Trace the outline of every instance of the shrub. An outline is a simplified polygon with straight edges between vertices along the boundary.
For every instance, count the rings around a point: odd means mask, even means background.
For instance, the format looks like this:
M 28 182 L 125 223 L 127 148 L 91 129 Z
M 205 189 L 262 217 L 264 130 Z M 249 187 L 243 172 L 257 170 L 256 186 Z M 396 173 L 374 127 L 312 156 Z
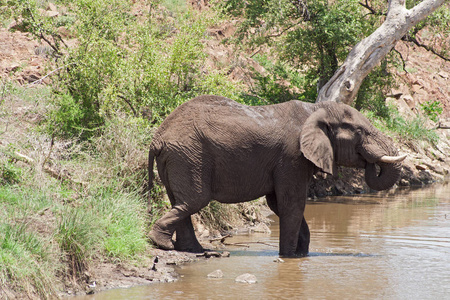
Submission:
M 428 101 L 420 105 L 422 110 L 428 118 L 430 118 L 432 121 L 437 122 L 439 121 L 439 115 L 442 114 L 443 110 L 443 109 L 440 102 L 438 101 Z
M 12 163 L 8 161 L 4 162 L 5 163 L 0 162 L 0 184 L 15 184 L 20 182 L 21 180 L 22 174 L 22 170 L 21 169 L 17 167 Z

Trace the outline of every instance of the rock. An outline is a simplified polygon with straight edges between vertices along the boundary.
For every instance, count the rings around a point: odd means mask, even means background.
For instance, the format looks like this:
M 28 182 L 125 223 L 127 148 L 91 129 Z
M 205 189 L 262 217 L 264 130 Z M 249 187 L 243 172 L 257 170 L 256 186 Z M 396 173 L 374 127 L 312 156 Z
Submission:
M 222 255 L 220 256 L 223 257 L 230 257 L 230 252 L 228 251 L 223 251 Z
M 448 73 L 444 71 L 441 71 L 437 74 L 440 76 L 445 79 L 448 79 L 449 78 L 449 74 Z
M 56 11 L 54 12 L 58 11 L 56 5 L 52 3 L 48 3 L 47 8 L 48 11 Z
M 196 254 L 196 257 L 203 257 L 207 258 L 214 257 L 220 257 L 224 256 L 220 253 L 215 251 L 206 251 L 203 253 Z
M 411 95 L 406 95 L 402 96 L 403 101 L 409 106 L 411 110 L 415 109 L 415 102 Z
M 281 258 L 279 257 L 273 260 L 273 261 L 277 263 L 284 263 L 284 260 Z
M 424 162 L 423 164 L 431 170 L 436 173 L 441 175 L 445 175 L 444 168 L 442 166 L 435 162 L 430 163 Z
M 251 227 L 250 230 L 253 232 L 267 233 L 270 234 L 271 232 L 270 228 L 264 223 L 259 223 L 256 225 Z
M 208 278 L 222 278 L 223 276 L 223 272 L 219 269 L 217 270 L 216 270 L 212 272 L 207 275 Z
M 240 275 L 234 280 L 237 282 L 251 284 L 257 283 L 257 279 L 255 275 L 247 273 Z
M 415 168 L 420 171 L 426 170 L 427 168 L 425 166 L 419 165 L 415 165 Z
M 59 14 L 59 12 L 57 11 L 46 11 L 45 14 L 47 17 L 53 18 L 58 16 Z

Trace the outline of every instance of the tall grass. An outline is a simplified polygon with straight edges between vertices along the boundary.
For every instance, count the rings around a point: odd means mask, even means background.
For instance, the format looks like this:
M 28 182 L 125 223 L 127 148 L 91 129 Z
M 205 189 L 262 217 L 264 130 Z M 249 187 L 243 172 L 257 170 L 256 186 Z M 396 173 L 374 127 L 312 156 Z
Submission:
M 68 275 L 70 275 L 72 280 L 76 281 L 76 279 L 82 276 L 82 272 L 88 269 L 89 261 L 93 254 L 98 244 L 101 237 L 98 221 L 89 210 L 73 208 L 65 208 L 61 213 L 58 226 L 56 231 L 55 236 L 60 248 L 65 256 L 68 264 Z
M 51 258 L 51 252 L 47 242 L 37 235 L 29 231 L 29 227 L 25 224 L 16 224 L 0 223 L 0 285 L 9 289 L 22 292 L 32 299 L 38 296 L 42 298 L 46 298 L 52 296 L 56 296 L 56 284 L 53 282 L 56 268 Z
M 107 256 L 120 259 L 131 259 L 136 255 L 146 250 L 148 244 L 146 238 L 147 218 L 146 207 L 142 199 L 138 193 L 117 193 L 105 192 L 87 202 L 87 204 L 92 206 L 103 232 L 102 248 Z

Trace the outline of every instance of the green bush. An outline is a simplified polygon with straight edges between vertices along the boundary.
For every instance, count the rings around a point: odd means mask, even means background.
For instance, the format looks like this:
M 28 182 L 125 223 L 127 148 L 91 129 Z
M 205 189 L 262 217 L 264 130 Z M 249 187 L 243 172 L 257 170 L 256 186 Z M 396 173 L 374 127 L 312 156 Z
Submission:
M 439 121 L 439 115 L 442 114 L 443 110 L 443 109 L 440 102 L 438 101 L 428 101 L 420 105 L 422 110 L 428 118 L 430 118 L 432 121 L 437 122 Z
M 4 162 L 4 163 L 0 162 L 0 184 L 15 184 L 20 182 L 22 177 L 22 171 L 21 169 L 17 167 L 12 163 L 8 161 Z
M 77 17 L 73 26 L 79 42 L 60 62 L 62 69 L 58 80 L 54 86 L 56 94 L 53 107 L 47 122 L 48 131 L 59 136 L 78 136 L 85 139 L 99 134 L 107 121 L 114 118 L 119 113 L 125 113 L 137 117 L 146 119 L 153 124 L 159 124 L 175 107 L 199 94 L 223 92 L 224 88 L 216 83 L 225 81 L 226 76 L 220 72 L 211 72 L 204 67 L 206 55 L 202 41 L 205 37 L 208 22 L 207 18 L 201 18 L 188 11 L 173 18 L 163 7 L 153 6 L 148 16 L 136 17 L 130 13 L 131 1 L 115 0 L 113 4 L 100 0 L 76 0 L 69 6 Z M 163 22 L 153 22 L 159 18 L 165 18 Z

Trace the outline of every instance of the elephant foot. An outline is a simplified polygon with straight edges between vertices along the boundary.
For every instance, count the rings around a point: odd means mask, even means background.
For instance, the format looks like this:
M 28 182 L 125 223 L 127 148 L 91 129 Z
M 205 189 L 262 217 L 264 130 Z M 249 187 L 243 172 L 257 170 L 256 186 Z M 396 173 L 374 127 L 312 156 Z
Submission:
M 191 242 L 185 242 L 176 240 L 174 244 L 176 250 L 179 251 L 197 253 L 202 253 L 206 250 L 197 242 L 199 241 Z
M 281 254 L 280 252 L 279 257 L 282 258 L 300 258 L 308 256 L 308 253 L 299 253 L 285 254 Z
M 157 224 L 155 224 L 149 234 L 149 237 L 152 242 L 159 248 L 163 250 L 175 250 L 174 245 L 172 239 L 172 235 L 161 230 Z
M 308 255 L 309 251 L 309 242 L 307 245 L 303 244 L 298 246 L 296 251 L 295 254 L 298 257 L 304 257 Z

